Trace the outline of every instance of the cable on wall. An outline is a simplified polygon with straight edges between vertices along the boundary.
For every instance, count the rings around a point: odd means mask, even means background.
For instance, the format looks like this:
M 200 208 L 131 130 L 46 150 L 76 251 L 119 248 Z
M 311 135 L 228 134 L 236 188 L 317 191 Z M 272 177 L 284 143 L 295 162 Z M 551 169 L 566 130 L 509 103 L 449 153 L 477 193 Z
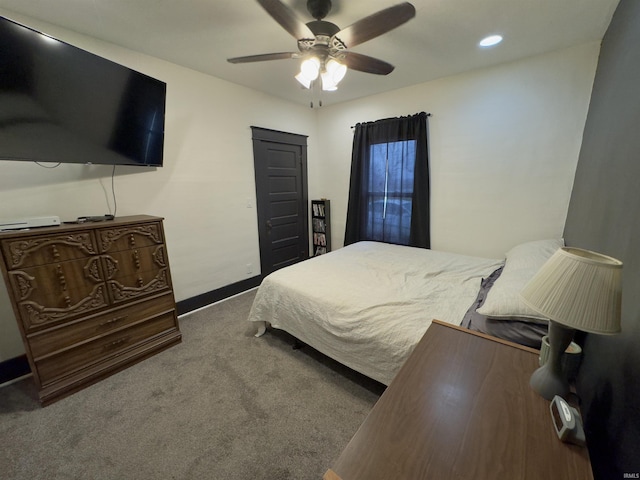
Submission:
M 117 211 L 117 200 L 115 190 L 115 180 L 114 182 L 115 176 L 116 164 L 113 165 L 113 166 L 111 178 L 111 183 L 112 195 L 114 207 L 113 215 L 115 218 Z
M 58 162 L 57 164 L 52 166 L 48 166 L 44 165 L 37 161 L 34 161 L 35 164 L 43 168 L 52 169 L 52 168 L 56 168 L 61 165 L 62 162 Z

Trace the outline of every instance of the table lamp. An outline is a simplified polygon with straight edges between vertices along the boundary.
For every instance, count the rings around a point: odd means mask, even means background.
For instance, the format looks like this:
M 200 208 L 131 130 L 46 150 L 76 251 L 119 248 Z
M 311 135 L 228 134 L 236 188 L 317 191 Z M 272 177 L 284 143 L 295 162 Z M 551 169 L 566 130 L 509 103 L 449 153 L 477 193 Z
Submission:
M 600 334 L 612 334 L 619 333 L 621 328 L 621 288 L 622 262 L 609 256 L 578 248 L 562 247 L 555 252 L 523 289 L 520 293 L 522 300 L 533 309 L 549 319 L 549 356 L 547 362 L 533 373 L 529 383 L 535 391 L 548 400 L 552 400 L 556 394 L 565 398 L 569 392 L 569 383 L 562 369 L 562 355 L 572 340 L 576 330 Z

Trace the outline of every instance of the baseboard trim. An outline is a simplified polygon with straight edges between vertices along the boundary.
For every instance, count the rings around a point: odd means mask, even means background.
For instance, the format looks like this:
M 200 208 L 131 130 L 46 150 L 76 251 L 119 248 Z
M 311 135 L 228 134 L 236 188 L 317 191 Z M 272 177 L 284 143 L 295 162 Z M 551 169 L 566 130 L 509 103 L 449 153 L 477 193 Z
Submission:
M 32 373 L 25 353 L 23 355 L 0 362 L 0 386 Z
M 204 293 L 194 297 L 177 302 L 177 309 L 178 315 L 183 315 L 209 305 L 252 289 L 260 285 L 263 277 L 259 275 L 254 277 L 222 287 L 218 289 Z

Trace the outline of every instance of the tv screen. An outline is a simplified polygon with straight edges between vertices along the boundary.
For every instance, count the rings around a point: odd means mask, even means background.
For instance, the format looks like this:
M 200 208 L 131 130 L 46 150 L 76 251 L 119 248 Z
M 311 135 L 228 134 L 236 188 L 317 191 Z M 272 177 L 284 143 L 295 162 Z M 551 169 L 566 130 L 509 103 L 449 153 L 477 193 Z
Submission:
M 4 17 L 0 17 L 0 159 L 46 162 L 162 166 L 163 157 L 166 87 L 165 83 L 29 28 Z

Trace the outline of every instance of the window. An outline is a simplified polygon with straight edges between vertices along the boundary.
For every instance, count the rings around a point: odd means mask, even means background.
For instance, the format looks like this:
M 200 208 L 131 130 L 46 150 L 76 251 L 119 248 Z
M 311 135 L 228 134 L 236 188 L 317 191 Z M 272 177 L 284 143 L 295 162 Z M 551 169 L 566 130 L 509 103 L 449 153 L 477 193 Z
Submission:
M 429 183 L 426 112 L 414 116 L 380 120 L 356 125 L 354 135 L 350 186 L 345 233 L 345 245 L 364 240 L 370 240 L 429 248 Z
M 408 245 L 410 238 L 413 196 L 415 153 L 416 140 L 371 144 L 369 160 L 371 161 L 369 182 L 367 208 L 367 227 L 366 236 L 368 240 L 373 240 Z

